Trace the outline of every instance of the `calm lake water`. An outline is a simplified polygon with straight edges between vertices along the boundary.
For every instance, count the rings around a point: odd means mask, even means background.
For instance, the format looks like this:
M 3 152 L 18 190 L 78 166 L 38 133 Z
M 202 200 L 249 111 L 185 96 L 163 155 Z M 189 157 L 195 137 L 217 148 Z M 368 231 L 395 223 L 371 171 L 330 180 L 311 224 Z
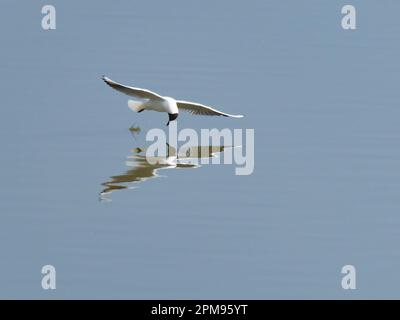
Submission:
M 57 30 L 44 31 L 41 27 L 43 1 L 4 1 L 0 2 L 0 57 L 1 87 L 0 132 L 1 151 L 0 166 L 0 298 L 187 298 L 265 299 L 274 298 L 399 298 L 400 280 L 400 103 L 399 77 L 400 71 L 400 3 L 393 1 L 210 1 L 104 1 L 88 2 L 51 0 L 57 11 Z M 249 176 L 235 176 L 235 165 L 205 165 L 198 167 L 161 168 L 154 173 L 135 150 L 142 146 L 129 129 L 132 125 L 141 127 L 142 134 L 152 127 L 165 128 L 166 116 L 152 112 L 136 114 L 128 109 L 125 96 L 110 89 L 100 80 L 103 74 L 120 82 L 150 89 L 172 97 L 209 104 L 232 114 L 246 114 L 243 119 L 200 117 L 183 114 L 178 118 L 180 128 L 222 128 L 255 129 L 255 171 Z M 346 31 L 341 28 L 341 7 L 349 2 L 357 8 L 357 31 Z M 41 267 L 49 263 L 57 270 L 57 289 L 44 291 L 41 286 Z M 357 269 L 357 290 L 342 290 L 341 267 L 350 264 Z

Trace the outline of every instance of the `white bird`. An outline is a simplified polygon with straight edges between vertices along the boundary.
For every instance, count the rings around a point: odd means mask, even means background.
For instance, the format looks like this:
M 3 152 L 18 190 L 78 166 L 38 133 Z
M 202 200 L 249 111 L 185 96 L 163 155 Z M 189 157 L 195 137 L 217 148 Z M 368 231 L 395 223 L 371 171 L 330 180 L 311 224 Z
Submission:
M 233 115 L 222 112 L 215 109 L 214 108 L 197 103 L 185 101 L 177 100 L 170 97 L 165 97 L 146 89 L 137 88 L 123 85 L 103 76 L 103 80 L 111 87 L 116 90 L 142 100 L 140 101 L 129 100 L 128 105 L 130 109 L 136 112 L 141 112 L 145 110 L 151 110 L 159 112 L 164 112 L 168 113 L 169 119 L 167 126 L 169 125 L 170 121 L 176 120 L 179 114 L 179 110 L 187 111 L 194 115 L 221 116 L 238 118 L 242 118 L 244 115 Z

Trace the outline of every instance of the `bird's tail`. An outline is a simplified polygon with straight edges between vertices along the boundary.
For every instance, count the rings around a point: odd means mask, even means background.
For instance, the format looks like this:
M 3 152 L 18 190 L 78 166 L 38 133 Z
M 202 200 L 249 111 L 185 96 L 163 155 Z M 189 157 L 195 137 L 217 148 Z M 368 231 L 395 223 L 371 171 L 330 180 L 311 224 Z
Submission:
M 128 100 L 128 105 L 131 110 L 135 112 L 139 112 L 143 111 L 143 109 L 142 102 L 132 100 Z

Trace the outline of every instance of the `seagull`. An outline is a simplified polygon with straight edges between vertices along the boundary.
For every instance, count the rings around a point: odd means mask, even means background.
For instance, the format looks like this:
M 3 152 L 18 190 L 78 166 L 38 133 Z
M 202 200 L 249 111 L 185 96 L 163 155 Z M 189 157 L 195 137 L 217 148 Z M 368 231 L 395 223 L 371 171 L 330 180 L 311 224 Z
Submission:
M 198 103 L 179 100 L 170 97 L 162 96 L 149 90 L 123 85 L 112 80 L 105 76 L 102 77 L 104 82 L 114 89 L 123 93 L 141 100 L 142 101 L 130 100 L 128 101 L 128 105 L 131 110 L 139 113 L 145 110 L 149 110 L 168 113 L 169 119 L 167 126 L 169 125 L 170 121 L 173 121 L 177 119 L 180 110 L 186 111 L 194 115 L 216 116 L 220 116 L 238 118 L 242 118 L 244 115 L 233 115 L 222 112 L 208 106 Z

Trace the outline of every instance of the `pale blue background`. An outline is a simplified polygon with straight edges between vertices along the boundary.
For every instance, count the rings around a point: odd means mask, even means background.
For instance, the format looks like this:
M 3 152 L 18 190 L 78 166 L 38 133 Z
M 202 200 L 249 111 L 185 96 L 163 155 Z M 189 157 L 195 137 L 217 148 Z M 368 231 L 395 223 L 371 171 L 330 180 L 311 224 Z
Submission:
M 398 1 L 281 1 L 49 1 L 2 1 L 0 5 L 0 74 L 1 78 L 0 139 L 0 298 L 241 298 L 399 298 L 400 278 L 400 167 L 400 93 L 399 86 L 400 26 Z M 181 127 L 206 127 L 255 128 L 256 167 L 253 175 L 245 177 L 234 176 L 234 166 L 207 166 L 193 170 L 164 170 L 166 178 L 150 180 L 134 189 L 112 193 L 113 202 L 100 202 L 98 196 L 103 181 L 126 170 L 125 161 L 135 143 L 127 129 L 133 122 L 165 125 L 165 116 L 156 114 L 134 114 L 126 106 L 127 97 L 112 91 L 99 79 L 103 73 L 118 81 L 149 88 L 174 97 L 212 104 L 228 112 L 246 114 L 243 120 L 180 116 Z M 344 31 L 341 27 L 341 6 L 349 3 L 357 7 L 357 31 Z M 48 32 L 41 29 L 41 6 L 50 3 L 57 8 L 57 30 Z M 357 269 L 357 291 L 341 290 L 341 266 L 352 263 Z M 41 290 L 41 266 L 51 264 L 57 268 L 57 291 Z

